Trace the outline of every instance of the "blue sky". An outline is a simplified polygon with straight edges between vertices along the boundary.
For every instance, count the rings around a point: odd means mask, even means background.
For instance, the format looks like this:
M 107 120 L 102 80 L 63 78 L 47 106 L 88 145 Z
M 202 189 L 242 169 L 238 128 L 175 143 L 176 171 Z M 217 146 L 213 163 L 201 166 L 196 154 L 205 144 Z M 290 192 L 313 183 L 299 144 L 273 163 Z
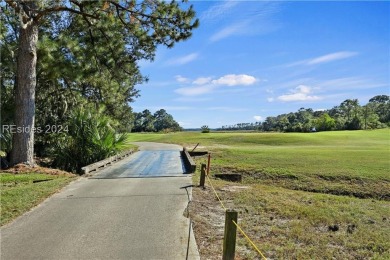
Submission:
M 165 109 L 185 128 L 196 128 L 207 125 L 213 128 L 237 123 L 263 121 L 266 117 L 296 111 L 302 107 L 318 110 L 332 108 L 348 98 L 357 98 L 362 105 L 375 95 L 390 93 L 390 2 L 348 1 L 344 2 L 332 1 L 325 2 L 313 1 L 289 2 L 285 1 L 189 1 L 194 7 L 200 20 L 200 27 L 193 31 L 193 36 L 186 41 L 178 43 L 171 49 L 163 47 L 159 48 L 154 62 L 140 62 L 141 72 L 150 78 L 148 83 L 136 86 L 141 92 L 141 97 L 131 104 L 136 112 L 148 109 L 153 112 L 161 108 Z

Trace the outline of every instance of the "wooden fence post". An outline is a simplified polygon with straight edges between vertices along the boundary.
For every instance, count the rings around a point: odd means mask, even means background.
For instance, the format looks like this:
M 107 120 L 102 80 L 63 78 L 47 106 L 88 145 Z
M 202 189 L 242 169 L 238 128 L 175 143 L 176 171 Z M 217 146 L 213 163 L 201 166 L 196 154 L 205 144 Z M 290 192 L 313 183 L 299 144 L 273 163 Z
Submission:
M 200 183 L 200 187 L 205 188 L 205 182 L 206 168 L 206 164 L 202 164 L 201 167 Z
M 210 170 L 211 156 L 211 154 L 208 154 L 208 158 L 207 173 L 208 177 L 209 176 Z
M 222 259 L 225 260 L 234 260 L 235 255 L 236 237 L 236 232 L 237 228 L 233 221 L 237 222 L 238 215 L 237 211 L 231 210 L 226 210 L 225 217 L 225 228 L 224 232 L 223 251 L 223 255 Z

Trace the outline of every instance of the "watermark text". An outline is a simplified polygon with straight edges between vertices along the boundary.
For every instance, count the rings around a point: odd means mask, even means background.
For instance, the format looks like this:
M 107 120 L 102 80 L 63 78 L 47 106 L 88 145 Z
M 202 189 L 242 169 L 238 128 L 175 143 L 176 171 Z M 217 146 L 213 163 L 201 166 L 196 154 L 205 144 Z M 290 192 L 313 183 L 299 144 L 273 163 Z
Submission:
M 44 134 L 59 133 L 68 132 L 68 126 L 58 125 L 49 125 L 33 127 L 29 126 L 6 125 L 2 125 L 1 131 L 3 133 L 18 134 L 35 133 L 39 134 L 44 133 Z

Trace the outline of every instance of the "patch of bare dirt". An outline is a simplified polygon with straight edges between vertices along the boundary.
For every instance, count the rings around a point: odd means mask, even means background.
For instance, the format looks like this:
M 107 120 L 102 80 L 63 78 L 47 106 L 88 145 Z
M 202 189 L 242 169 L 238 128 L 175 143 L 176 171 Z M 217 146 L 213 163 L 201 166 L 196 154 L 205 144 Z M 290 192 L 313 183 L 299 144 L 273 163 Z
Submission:
M 64 171 L 57 169 L 42 167 L 37 165 L 33 167 L 25 164 L 18 164 L 14 166 L 0 171 L 4 172 L 16 174 L 31 173 L 42 173 L 50 175 L 61 175 L 72 176 L 76 176 L 75 174 Z
M 241 191 L 246 189 L 250 189 L 252 187 L 248 186 L 237 186 L 234 185 L 230 186 L 226 186 L 220 189 L 221 190 L 225 192 L 234 192 Z
M 225 212 L 220 203 L 215 196 L 211 187 L 208 186 L 204 189 L 195 186 L 192 192 L 192 201 L 190 204 L 190 215 L 193 223 L 193 227 L 198 248 L 202 260 L 220 260 L 222 257 L 225 217 Z M 248 186 L 226 185 L 220 188 L 216 188 L 217 192 L 223 199 L 225 207 L 230 208 L 234 206 L 233 201 L 234 193 L 251 188 Z M 236 260 L 249 259 L 243 255 L 247 255 L 247 248 L 236 244 Z
M 193 222 L 193 227 L 197 244 L 201 258 L 207 260 L 221 259 L 222 255 L 222 248 L 224 228 L 224 211 L 219 204 L 210 188 L 203 189 L 199 187 L 193 189 L 192 197 L 193 196 L 190 206 L 190 215 Z

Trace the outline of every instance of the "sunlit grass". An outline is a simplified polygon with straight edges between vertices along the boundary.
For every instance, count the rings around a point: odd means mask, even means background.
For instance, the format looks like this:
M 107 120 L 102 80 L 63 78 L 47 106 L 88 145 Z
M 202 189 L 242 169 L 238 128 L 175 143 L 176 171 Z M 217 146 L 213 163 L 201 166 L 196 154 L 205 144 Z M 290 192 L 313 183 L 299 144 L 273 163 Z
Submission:
M 199 132 L 181 132 L 164 134 L 160 133 L 138 133 L 128 134 L 129 141 L 157 141 L 171 143 L 179 143 L 185 145 L 194 145 L 198 143 L 205 146 L 210 146 L 220 144 L 233 146 L 252 145 L 260 145 L 283 146 L 289 145 L 308 146 L 331 146 L 340 145 L 353 147 L 362 145 L 388 147 L 390 144 L 390 129 L 381 129 L 383 130 L 363 131 L 341 131 L 329 132 L 307 133 L 265 133 L 217 132 L 207 133 L 203 134 Z
M 198 143 L 205 149 L 211 152 L 212 160 L 212 173 L 222 172 L 226 173 L 233 172 L 244 174 L 244 183 L 265 183 L 286 188 L 338 194 L 351 195 L 359 197 L 369 197 L 390 199 L 390 129 L 372 131 L 349 131 L 306 133 L 239 133 L 235 132 L 202 134 L 198 132 L 186 132 L 166 134 L 130 134 L 128 137 L 130 141 L 150 141 L 176 143 L 189 147 L 194 147 Z
M 3 225 L 37 205 L 46 198 L 60 189 L 75 178 L 67 175 L 54 175 L 35 173 L 25 173 L 21 174 L 1 173 L 0 171 L 0 184 L 1 212 L 1 225 Z

